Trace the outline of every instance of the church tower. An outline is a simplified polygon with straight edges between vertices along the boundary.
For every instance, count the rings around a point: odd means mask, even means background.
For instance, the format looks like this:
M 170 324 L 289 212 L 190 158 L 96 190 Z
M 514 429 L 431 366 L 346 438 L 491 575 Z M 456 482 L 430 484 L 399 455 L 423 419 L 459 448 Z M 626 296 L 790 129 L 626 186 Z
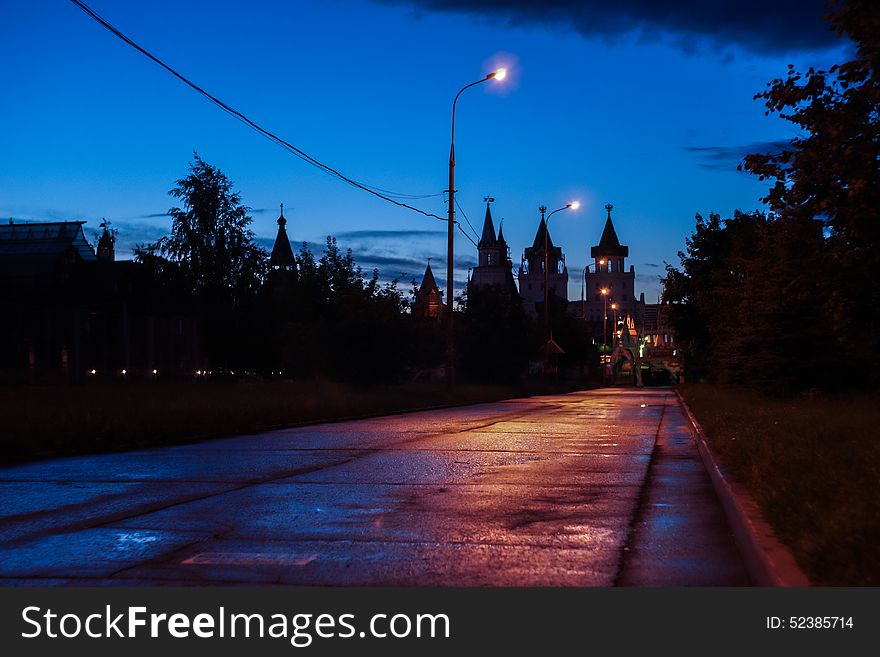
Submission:
M 617 309 L 613 316 L 609 309 L 609 321 L 615 324 L 619 317 L 638 317 L 639 300 L 635 293 L 635 275 L 634 266 L 626 267 L 626 259 L 629 254 L 628 246 L 621 244 L 611 218 L 613 205 L 607 204 L 605 208 L 607 212 L 606 222 L 598 244 L 591 247 L 591 256 L 594 260 L 594 271 L 585 273 L 584 310 L 585 320 L 599 324 L 603 322 L 607 296 L 607 308 L 616 303 Z M 603 289 L 607 291 L 606 295 L 601 294 Z
M 491 197 L 485 197 L 486 209 L 481 237 L 477 245 L 478 253 L 478 263 L 472 272 L 468 286 L 481 287 L 495 286 L 507 293 L 516 291 L 512 273 L 512 263 L 509 256 L 509 248 L 503 236 L 503 229 L 496 235 L 490 205 L 495 199 Z
M 109 229 L 110 221 L 103 219 L 100 225 L 104 230 L 98 241 L 96 252 L 96 256 L 99 261 L 112 262 L 115 260 L 115 232 Z
M 440 318 L 444 310 L 443 295 L 437 284 L 432 271 L 429 259 L 422 282 L 415 295 L 415 299 L 412 308 L 412 312 L 413 316 L 425 318 Z
M 272 271 L 283 271 L 296 272 L 296 263 L 287 233 L 285 228 L 287 221 L 283 214 L 283 204 L 282 202 L 280 215 L 277 221 L 278 226 L 278 230 L 269 261 L 269 266 Z
M 567 302 L 568 273 L 562 248 L 553 244 L 544 215 L 543 205 L 541 220 L 532 246 L 525 249 L 519 272 L 519 292 L 528 311 L 537 315 L 537 305 L 544 302 L 544 282 L 545 246 L 546 250 L 548 267 L 547 284 L 549 295 Z

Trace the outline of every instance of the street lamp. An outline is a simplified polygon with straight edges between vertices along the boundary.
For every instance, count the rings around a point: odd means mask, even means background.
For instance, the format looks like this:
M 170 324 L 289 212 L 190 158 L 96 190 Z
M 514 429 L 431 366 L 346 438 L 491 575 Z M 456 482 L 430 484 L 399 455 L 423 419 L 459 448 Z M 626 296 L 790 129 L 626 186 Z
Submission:
M 556 213 L 568 209 L 577 210 L 580 206 L 580 201 L 573 201 L 553 211 L 544 218 L 547 208 L 543 205 L 538 208 L 541 213 L 542 220 L 545 224 L 544 248 L 543 286 L 544 306 L 544 316 L 545 332 L 549 342 L 551 335 L 550 331 L 549 312 L 548 280 L 549 258 L 549 222 L 551 217 Z
M 591 266 L 595 267 L 597 263 L 589 263 L 583 268 L 582 279 L 582 318 L 586 323 L 585 304 L 585 297 L 588 292 L 587 287 L 586 280 L 589 269 Z M 598 265 L 604 266 L 607 261 L 603 258 L 598 261 Z
M 499 68 L 484 77 L 461 88 L 455 96 L 452 107 L 451 134 L 451 142 L 449 164 L 447 247 L 447 343 L 446 381 L 447 388 L 451 390 L 454 386 L 455 377 L 454 372 L 455 357 L 454 350 L 454 323 L 453 314 L 454 292 L 454 209 L 455 205 L 454 196 L 455 192 L 454 179 L 455 157 L 454 145 L 455 133 L 455 117 L 458 98 L 467 89 L 492 79 L 500 81 L 506 77 L 507 73 L 506 69 Z
M 601 288 L 600 293 L 603 297 L 604 304 L 603 305 L 603 340 L 602 363 L 602 377 L 604 383 L 607 376 L 607 367 L 606 363 L 607 353 L 607 301 L 609 292 L 609 288 Z

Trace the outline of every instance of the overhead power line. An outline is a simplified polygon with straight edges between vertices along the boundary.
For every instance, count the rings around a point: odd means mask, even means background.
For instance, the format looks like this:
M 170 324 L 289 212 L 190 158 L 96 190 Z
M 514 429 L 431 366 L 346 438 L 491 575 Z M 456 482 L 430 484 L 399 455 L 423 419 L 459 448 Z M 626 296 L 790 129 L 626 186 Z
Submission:
M 271 141 L 307 163 L 344 182 L 394 205 L 405 208 L 425 216 L 443 221 L 448 221 L 444 217 L 425 211 L 403 202 L 396 200 L 391 196 L 409 199 L 429 198 L 443 194 L 444 192 L 422 195 L 413 195 L 393 192 L 359 182 L 343 174 L 334 168 L 318 160 L 272 132 L 260 126 L 241 112 L 233 108 L 190 80 L 128 37 L 80 0 L 70 1 L 102 26 L 133 48 L 160 66 L 221 109 Z M 464 235 L 470 239 L 459 223 L 455 223 Z
M 472 232 L 477 239 L 479 239 L 479 234 L 469 220 L 464 210 L 456 197 L 455 202 L 456 206 L 459 210 L 464 218 L 467 224 L 471 229 Z

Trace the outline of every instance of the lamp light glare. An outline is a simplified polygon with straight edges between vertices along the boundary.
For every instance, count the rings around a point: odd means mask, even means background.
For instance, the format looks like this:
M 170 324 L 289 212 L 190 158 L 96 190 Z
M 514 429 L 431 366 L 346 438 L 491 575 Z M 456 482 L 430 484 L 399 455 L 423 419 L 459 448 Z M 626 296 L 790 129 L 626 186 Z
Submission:
M 576 210 L 580 207 L 580 202 L 576 200 L 570 203 L 569 206 L 571 209 Z
M 504 80 L 507 75 L 507 68 L 500 68 L 495 71 L 493 76 L 495 80 L 500 81 Z

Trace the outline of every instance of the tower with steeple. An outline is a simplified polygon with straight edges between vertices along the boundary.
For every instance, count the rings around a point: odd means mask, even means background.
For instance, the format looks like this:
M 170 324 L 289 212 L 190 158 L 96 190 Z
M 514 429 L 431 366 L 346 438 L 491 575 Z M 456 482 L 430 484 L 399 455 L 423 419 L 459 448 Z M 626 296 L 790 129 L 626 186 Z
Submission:
M 110 229 L 110 221 L 103 218 L 100 227 L 104 229 L 97 243 L 96 256 L 99 261 L 112 262 L 115 260 L 115 243 L 116 239 L 115 231 Z
M 549 295 L 567 303 L 568 274 L 564 254 L 561 247 L 555 245 L 549 232 L 543 213 L 532 246 L 525 249 L 519 270 L 519 292 L 527 311 L 537 315 L 537 306 L 544 303 L 544 289 L 545 244 L 546 245 L 548 269 L 547 284 Z
M 592 271 L 588 271 L 585 276 L 583 309 L 586 320 L 598 324 L 603 322 L 607 296 L 607 304 L 609 316 L 609 324 L 616 323 L 617 318 L 629 316 L 635 318 L 641 317 L 640 306 L 644 302 L 636 297 L 634 265 L 627 268 L 626 260 L 629 254 L 628 246 L 621 244 L 612 220 L 613 205 L 605 204 L 607 218 L 598 244 L 591 247 L 591 256 L 594 261 Z M 618 308 L 613 315 L 610 309 L 612 304 L 617 304 Z M 607 295 L 602 294 L 603 289 L 607 290 Z
M 422 282 L 416 293 L 412 309 L 413 316 L 425 318 L 437 319 L 441 317 L 444 309 L 443 299 L 443 295 L 438 286 L 432 271 L 429 259 Z
M 475 287 L 496 287 L 506 293 L 516 293 L 516 288 L 512 272 L 512 264 L 509 253 L 509 248 L 503 235 L 503 226 L 496 235 L 490 204 L 496 199 L 490 197 L 485 197 L 486 208 L 482 233 L 477 246 L 478 254 L 478 264 L 473 270 L 468 285 Z
M 283 214 L 283 203 L 281 203 L 280 215 L 277 221 L 278 226 L 278 230 L 269 261 L 269 266 L 272 271 L 279 271 L 296 272 L 296 262 L 286 230 L 286 225 L 287 221 Z

